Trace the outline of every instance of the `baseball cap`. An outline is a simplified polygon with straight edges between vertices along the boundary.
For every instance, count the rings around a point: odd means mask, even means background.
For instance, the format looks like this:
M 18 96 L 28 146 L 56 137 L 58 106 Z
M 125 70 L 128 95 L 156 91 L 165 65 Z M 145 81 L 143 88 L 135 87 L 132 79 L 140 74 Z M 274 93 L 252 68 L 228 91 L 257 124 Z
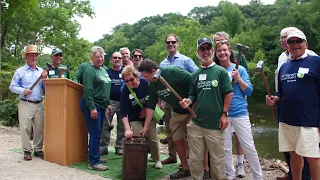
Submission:
M 58 48 L 54 48 L 52 51 L 52 55 L 55 55 L 59 53 L 63 54 L 62 50 Z
M 199 47 L 205 43 L 209 43 L 212 47 L 212 43 L 213 45 L 211 38 L 208 38 L 204 37 L 199 39 L 198 38 L 197 45 L 197 49 L 199 49 Z
M 287 42 L 290 38 L 295 37 L 299 38 L 306 41 L 307 41 L 307 39 L 305 35 L 302 31 L 298 30 L 296 31 L 294 31 L 290 33 L 289 34 L 287 37 Z

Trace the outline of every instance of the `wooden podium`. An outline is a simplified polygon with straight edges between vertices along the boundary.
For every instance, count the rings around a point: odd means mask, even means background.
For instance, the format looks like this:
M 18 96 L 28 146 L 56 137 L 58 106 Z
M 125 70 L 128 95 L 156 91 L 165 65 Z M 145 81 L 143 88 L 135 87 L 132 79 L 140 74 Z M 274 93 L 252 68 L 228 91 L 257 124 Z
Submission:
M 87 161 L 88 141 L 88 132 L 84 117 L 80 108 L 80 101 L 83 94 L 82 85 L 65 78 L 53 78 L 51 79 L 46 79 L 43 81 L 45 85 L 45 111 L 44 134 L 44 160 L 66 166 L 72 164 L 80 162 Z

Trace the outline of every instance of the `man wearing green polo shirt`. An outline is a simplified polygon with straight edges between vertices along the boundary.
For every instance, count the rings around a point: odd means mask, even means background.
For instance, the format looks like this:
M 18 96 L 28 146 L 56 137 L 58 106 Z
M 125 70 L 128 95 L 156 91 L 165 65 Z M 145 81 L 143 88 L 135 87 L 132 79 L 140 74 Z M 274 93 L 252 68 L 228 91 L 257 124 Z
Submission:
M 62 50 L 58 48 L 54 48 L 52 51 L 52 52 L 51 56 L 53 69 L 51 69 L 48 73 L 48 78 L 58 78 L 60 74 L 62 71 L 61 78 L 70 78 L 69 75 L 69 70 L 67 66 L 61 64 L 63 58 L 63 54 Z M 46 67 L 43 68 L 46 69 Z
M 149 98 L 147 104 L 146 113 L 146 117 L 143 129 L 141 133 L 143 135 L 145 135 L 148 129 L 149 124 L 152 119 L 154 114 L 154 110 L 159 98 L 169 104 L 172 108 L 172 114 L 169 125 L 171 132 L 177 128 L 185 119 L 189 114 L 188 110 L 181 108 L 179 101 L 171 91 L 164 85 L 159 81 L 154 82 L 153 79 L 154 75 L 157 73 L 157 69 L 161 71 L 161 75 L 177 92 L 181 97 L 188 97 L 189 88 L 191 83 L 191 74 L 179 67 L 175 66 L 159 67 L 154 61 L 146 59 L 141 64 L 138 69 L 141 74 L 147 81 L 151 82 L 149 86 L 148 92 Z M 175 142 L 177 152 L 181 161 L 182 168 L 178 171 L 170 175 L 170 179 L 178 179 L 190 176 L 191 175 L 187 161 L 187 154 L 186 143 L 184 139 L 187 137 L 187 129 L 186 124 L 177 130 L 172 136 L 172 140 Z

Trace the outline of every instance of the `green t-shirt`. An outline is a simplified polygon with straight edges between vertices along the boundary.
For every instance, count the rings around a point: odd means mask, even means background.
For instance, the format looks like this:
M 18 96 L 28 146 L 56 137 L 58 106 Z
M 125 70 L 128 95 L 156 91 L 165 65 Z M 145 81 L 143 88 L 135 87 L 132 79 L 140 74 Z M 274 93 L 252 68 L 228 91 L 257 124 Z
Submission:
M 224 100 L 225 95 L 232 92 L 232 87 L 230 79 L 228 73 L 225 69 L 220 66 L 214 64 L 206 68 L 201 68 L 195 71 L 192 75 L 192 81 L 190 85 L 190 94 L 189 98 L 191 99 L 193 103 L 196 103 L 194 110 L 197 116 L 197 117 L 192 120 L 195 124 L 199 126 L 204 128 L 218 130 L 219 126 L 220 118 L 223 110 Z
M 110 100 L 111 80 L 107 72 L 104 68 L 97 68 L 92 65 L 90 65 L 86 70 L 84 73 L 83 80 L 83 86 L 84 96 L 86 103 L 87 106 L 90 111 L 96 109 L 96 105 L 104 109 L 108 108 L 106 107 L 110 104 Z
M 58 78 L 59 76 L 60 71 L 59 68 L 61 68 L 66 69 L 61 76 L 61 78 L 68 78 L 69 80 L 70 76 L 69 78 L 70 71 L 69 73 L 69 68 L 65 65 L 60 64 L 59 67 L 55 67 L 52 69 L 48 71 L 48 78 Z M 44 67 L 42 68 L 45 69 L 48 67 L 46 66 Z
M 161 70 L 161 75 L 167 82 L 181 97 L 181 98 L 185 98 L 189 96 L 188 95 L 191 79 L 191 74 L 188 72 L 179 67 L 173 66 L 168 66 L 166 67 L 160 68 Z M 156 104 L 158 101 L 158 97 L 164 101 L 172 106 L 173 111 L 179 114 L 189 114 L 188 110 L 184 109 L 182 109 L 179 103 L 179 101 L 171 91 L 164 85 L 158 80 L 157 82 L 153 83 L 153 82 L 149 84 L 149 88 L 148 91 L 149 97 L 147 105 L 147 109 L 148 108 L 154 109 Z
M 240 60 L 239 64 L 245 68 L 248 73 L 248 67 L 246 58 L 244 54 L 242 54 L 242 56 Z M 237 51 L 233 51 L 233 54 L 236 62 L 239 52 Z
M 84 73 L 86 70 L 91 64 L 90 62 L 85 62 L 81 63 L 78 67 L 78 68 L 74 74 L 73 78 L 72 76 L 72 81 L 82 84 L 83 84 L 83 77 Z M 103 65 L 103 67 L 106 71 L 107 69 L 107 67 Z

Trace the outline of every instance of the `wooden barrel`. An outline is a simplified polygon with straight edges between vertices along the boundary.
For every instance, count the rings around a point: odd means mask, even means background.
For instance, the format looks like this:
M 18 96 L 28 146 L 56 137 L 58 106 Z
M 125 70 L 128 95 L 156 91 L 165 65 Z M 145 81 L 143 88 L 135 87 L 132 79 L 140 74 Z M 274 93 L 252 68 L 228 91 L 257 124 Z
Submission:
M 126 139 L 124 142 L 124 150 L 122 168 L 122 179 L 125 180 L 146 180 L 147 159 L 148 151 L 148 144 L 145 138 L 139 137 L 135 137 L 131 139 Z

